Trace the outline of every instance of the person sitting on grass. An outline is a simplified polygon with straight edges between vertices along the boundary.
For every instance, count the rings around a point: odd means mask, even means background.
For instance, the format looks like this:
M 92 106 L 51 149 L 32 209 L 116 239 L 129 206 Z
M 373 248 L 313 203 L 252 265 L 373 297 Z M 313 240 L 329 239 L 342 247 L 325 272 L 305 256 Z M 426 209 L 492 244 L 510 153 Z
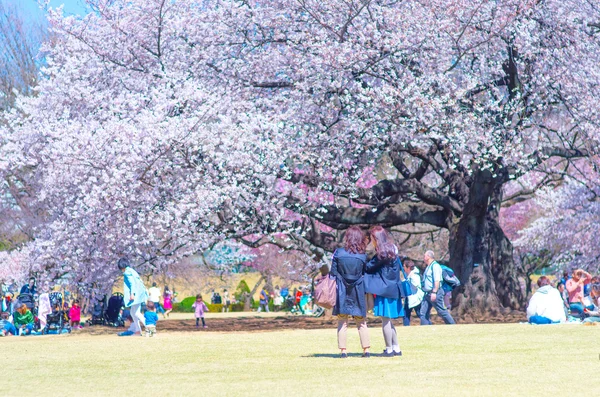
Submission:
M 79 300 L 75 299 L 73 303 L 71 308 L 69 310 L 70 326 L 76 329 L 81 329 L 80 323 L 81 317 L 81 309 L 79 305 Z
M 10 322 L 9 318 L 10 314 L 7 312 L 1 312 L 0 315 L 0 337 L 6 336 L 9 335 L 17 335 L 17 330 L 14 325 Z
M 584 288 L 585 284 L 589 284 L 591 282 L 592 276 L 588 273 L 581 269 L 576 269 L 573 273 L 572 278 L 566 281 L 566 286 L 569 296 L 570 310 L 572 315 L 584 318 Z
M 544 324 L 561 323 L 566 321 L 566 317 L 564 309 L 564 304 L 559 291 L 550 285 L 550 280 L 545 275 L 539 278 L 537 283 L 539 287 L 530 300 L 527 309 L 527 317 L 529 322 L 533 324 Z
M 199 320 L 201 319 L 203 327 L 203 328 L 207 328 L 207 326 L 205 322 L 204 313 L 209 311 L 208 307 L 206 305 L 203 301 L 202 295 L 197 293 L 196 297 L 196 301 L 193 303 L 192 308 L 195 308 L 196 328 L 199 328 Z
M 582 322 L 587 323 L 595 323 L 600 322 L 600 282 L 592 285 L 590 293 L 590 296 L 594 305 L 593 309 L 584 309 L 584 312 L 588 317 Z
M 24 303 L 18 303 L 15 309 L 14 316 L 14 326 L 19 330 L 21 334 L 29 335 L 32 331 L 34 326 L 34 317 L 31 311 L 27 307 Z
M 153 337 L 156 332 L 156 325 L 158 320 L 158 316 L 156 312 L 156 307 L 153 301 L 149 300 L 146 305 L 146 311 L 144 314 L 145 325 L 146 337 Z
M 568 294 L 565 287 L 565 285 L 562 281 L 557 284 L 557 289 L 559 292 L 563 301 L 565 308 L 567 311 L 568 313 L 569 307 Z

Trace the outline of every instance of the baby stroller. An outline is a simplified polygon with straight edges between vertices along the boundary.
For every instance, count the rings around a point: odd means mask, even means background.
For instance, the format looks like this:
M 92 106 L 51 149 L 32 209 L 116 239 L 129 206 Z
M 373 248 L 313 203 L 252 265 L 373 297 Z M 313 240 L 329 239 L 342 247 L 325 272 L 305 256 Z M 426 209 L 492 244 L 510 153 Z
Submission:
M 285 309 L 287 311 L 293 313 L 295 312 L 295 299 L 293 296 L 289 295 L 288 294 L 284 301 Z
M 96 325 L 105 325 L 105 313 L 106 307 L 105 309 L 106 296 L 101 300 L 97 300 L 94 304 L 91 314 L 91 318 L 87 322 L 89 326 Z
M 106 325 L 110 325 L 115 327 L 119 327 L 124 326 L 124 322 L 121 315 L 121 310 L 124 305 L 124 299 L 123 294 L 119 293 L 114 293 L 109 299 L 107 308 L 104 317 Z
M 21 303 L 25 304 L 30 311 L 35 315 L 36 314 L 35 310 L 36 306 L 35 304 L 36 300 L 33 294 L 28 294 L 24 293 L 19 295 L 18 300 Z
M 312 315 L 315 317 L 320 317 L 324 316 L 325 312 L 325 310 L 323 307 L 316 305 L 313 306 L 313 311 Z
M 70 333 L 71 331 L 68 314 L 64 309 L 63 298 L 61 292 L 54 292 L 49 295 L 51 305 L 54 310 L 46 316 L 46 327 L 42 330 L 42 334 L 53 334 Z

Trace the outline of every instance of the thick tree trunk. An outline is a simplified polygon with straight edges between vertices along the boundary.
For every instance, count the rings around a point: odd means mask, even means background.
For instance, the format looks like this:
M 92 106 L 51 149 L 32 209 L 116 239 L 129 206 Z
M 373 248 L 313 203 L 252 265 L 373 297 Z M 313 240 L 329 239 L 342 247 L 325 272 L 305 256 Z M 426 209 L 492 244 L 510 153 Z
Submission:
M 520 274 L 513 258 L 513 250 L 512 245 L 503 232 L 498 221 L 502 185 L 493 178 L 490 171 L 477 171 L 474 176 L 473 183 L 470 190 L 469 200 L 459 220 L 450 226 L 450 266 L 454 269 L 462 284 L 453 294 L 453 306 L 459 315 L 469 314 L 478 317 L 492 316 L 521 308 L 522 294 L 519 278 Z

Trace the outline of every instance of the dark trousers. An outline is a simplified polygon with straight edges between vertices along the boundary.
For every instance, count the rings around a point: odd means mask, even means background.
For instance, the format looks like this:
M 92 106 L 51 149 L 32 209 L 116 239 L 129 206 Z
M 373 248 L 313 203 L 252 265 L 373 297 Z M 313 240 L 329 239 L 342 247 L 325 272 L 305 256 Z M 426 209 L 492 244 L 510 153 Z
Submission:
M 207 325 L 205 323 L 205 318 L 203 317 L 199 318 L 196 318 L 196 324 L 197 328 L 199 325 L 199 321 L 201 318 L 202 324 L 203 326 Z
M 431 300 L 431 293 L 427 292 L 421 304 L 421 308 L 419 317 L 421 321 L 421 325 L 431 325 L 430 316 L 431 310 L 434 306 L 439 316 L 443 319 L 446 324 L 456 324 L 450 313 L 446 307 L 444 301 L 445 292 L 441 287 L 436 295 L 436 299 L 433 303 Z
M 404 304 L 404 310 L 405 314 L 403 318 L 403 325 L 405 326 L 409 326 L 410 324 L 410 320 L 412 312 L 413 309 L 419 318 L 420 316 L 421 304 L 418 305 L 412 308 L 408 308 L 408 300 L 406 297 Z

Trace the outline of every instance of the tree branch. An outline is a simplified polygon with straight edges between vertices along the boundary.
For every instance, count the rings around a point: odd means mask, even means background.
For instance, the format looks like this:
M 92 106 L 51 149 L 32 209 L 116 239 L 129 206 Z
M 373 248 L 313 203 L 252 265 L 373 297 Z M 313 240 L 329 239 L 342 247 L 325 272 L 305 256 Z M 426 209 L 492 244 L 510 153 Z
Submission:
M 425 204 L 411 203 L 399 203 L 386 206 L 371 208 L 356 208 L 350 207 L 340 208 L 332 206 L 322 207 L 311 212 L 309 215 L 322 223 L 335 228 L 346 228 L 352 225 L 371 225 L 375 224 L 387 227 L 412 223 L 423 223 L 445 228 L 448 227 L 446 222 L 447 218 L 446 211 L 437 207 Z M 288 208 L 298 211 L 298 203 L 287 203 Z

